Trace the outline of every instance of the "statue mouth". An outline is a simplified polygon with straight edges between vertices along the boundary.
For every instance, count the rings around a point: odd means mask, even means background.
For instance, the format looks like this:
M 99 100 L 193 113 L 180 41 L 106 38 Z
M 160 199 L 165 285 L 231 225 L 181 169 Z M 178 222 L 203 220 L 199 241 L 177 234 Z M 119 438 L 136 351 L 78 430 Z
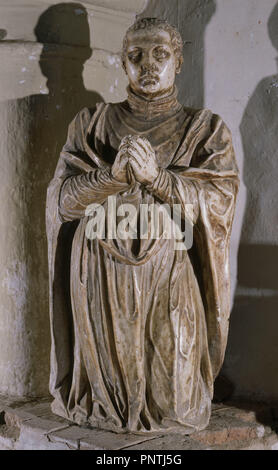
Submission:
M 159 79 L 158 77 L 153 75 L 148 74 L 143 76 L 139 79 L 140 84 L 144 86 L 149 85 L 154 85 L 158 83 Z

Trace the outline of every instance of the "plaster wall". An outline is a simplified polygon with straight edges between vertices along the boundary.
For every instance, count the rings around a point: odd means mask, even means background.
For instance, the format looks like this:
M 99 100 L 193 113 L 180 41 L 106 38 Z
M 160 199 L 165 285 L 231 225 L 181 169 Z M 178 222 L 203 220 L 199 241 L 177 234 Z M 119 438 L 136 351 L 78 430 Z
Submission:
M 239 0 L 218 0 L 216 11 L 207 28 L 205 38 L 205 105 L 221 114 L 231 129 L 242 179 L 241 189 L 235 219 L 231 250 L 231 263 L 234 286 L 234 300 L 231 318 L 229 340 L 223 372 L 233 383 L 235 395 L 256 400 L 278 400 L 278 369 L 277 365 L 278 345 L 277 337 L 278 325 L 278 215 L 277 207 L 278 193 L 278 173 L 277 66 L 276 61 L 278 45 L 278 3 L 273 0 L 251 0 L 243 2 Z M 236 255 L 239 242 L 238 257 Z

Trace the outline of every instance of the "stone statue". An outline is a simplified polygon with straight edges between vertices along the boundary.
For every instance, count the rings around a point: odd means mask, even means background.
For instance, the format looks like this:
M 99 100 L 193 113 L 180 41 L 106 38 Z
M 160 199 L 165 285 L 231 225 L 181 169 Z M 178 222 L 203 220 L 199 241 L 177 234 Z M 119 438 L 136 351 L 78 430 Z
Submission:
M 50 390 L 54 398 L 52 412 L 75 422 L 118 432 L 180 432 L 188 434 L 206 427 L 210 417 L 214 381 L 222 365 L 227 338 L 229 315 L 229 243 L 238 186 L 238 173 L 229 130 L 219 116 L 206 109 L 198 110 L 184 107 L 178 102 L 175 76 L 182 67 L 182 41 L 179 32 L 163 20 L 146 18 L 137 21 L 127 32 L 123 42 L 122 61 L 129 80 L 127 101 L 115 104 L 98 104 L 95 109 L 85 108 L 78 114 L 69 127 L 67 142 L 63 148 L 54 177 L 49 186 L 47 200 L 47 226 L 49 249 L 50 299 L 52 342 Z M 172 226 L 179 224 L 173 215 L 177 207 L 181 208 L 181 231 L 172 232 L 178 236 L 165 237 L 159 221 L 156 236 L 142 222 L 141 206 L 145 208 L 145 223 L 151 215 L 149 208 L 169 207 Z M 125 221 L 122 204 L 134 207 L 133 228 L 126 238 L 117 225 Z M 100 236 L 88 236 L 94 229 L 90 222 L 100 207 L 103 228 Z M 186 238 L 184 226 L 192 227 L 194 241 L 189 249 L 181 249 L 176 240 Z M 114 211 L 114 224 L 108 231 L 105 224 L 110 205 Z

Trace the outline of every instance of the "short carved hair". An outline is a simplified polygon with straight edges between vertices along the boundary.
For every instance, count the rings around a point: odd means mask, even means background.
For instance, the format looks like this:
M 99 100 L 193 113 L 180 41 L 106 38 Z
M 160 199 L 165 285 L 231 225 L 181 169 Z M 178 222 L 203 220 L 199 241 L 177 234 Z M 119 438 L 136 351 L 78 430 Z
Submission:
M 123 40 L 122 55 L 121 55 L 123 67 L 126 71 L 125 64 L 127 49 L 127 45 L 128 41 L 127 38 L 128 34 L 137 31 L 141 29 L 147 29 L 149 30 L 153 28 L 159 30 L 166 31 L 170 36 L 173 49 L 178 61 L 179 65 L 178 69 L 180 69 L 183 62 L 183 53 L 182 55 L 183 47 L 183 43 L 182 38 L 178 30 L 167 22 L 168 21 L 156 18 L 143 18 L 138 20 L 130 27 L 128 29 Z

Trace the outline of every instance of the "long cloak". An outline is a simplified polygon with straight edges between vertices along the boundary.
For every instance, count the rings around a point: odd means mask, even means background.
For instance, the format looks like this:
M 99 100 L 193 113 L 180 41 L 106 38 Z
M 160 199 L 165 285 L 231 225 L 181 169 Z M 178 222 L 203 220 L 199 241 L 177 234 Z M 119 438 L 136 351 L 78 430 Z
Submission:
M 221 367 L 226 347 L 230 309 L 229 276 L 229 243 L 238 186 L 237 168 L 230 133 L 220 117 L 206 109 L 196 110 L 182 107 L 177 101 L 152 104 L 131 95 L 128 101 L 116 104 L 100 104 L 94 109 L 84 108 L 69 126 L 68 138 L 60 157 L 54 177 L 49 186 L 47 198 L 47 224 L 50 283 L 50 312 L 52 341 L 50 391 L 54 398 L 52 411 L 75 422 L 120 432 L 181 431 L 188 434 L 206 427 L 210 417 L 213 382 Z M 180 204 L 185 215 L 187 204 L 193 204 L 194 241 L 191 250 L 174 250 L 173 240 L 160 238 L 139 241 L 112 239 L 88 239 L 85 234 L 89 217 L 85 215 L 86 207 L 93 203 L 101 204 L 107 211 L 107 198 L 113 194 L 117 207 L 122 203 L 143 204 Z M 160 172 L 153 185 L 127 184 L 116 181 L 110 171 L 122 138 L 130 133 L 147 137 L 155 150 Z

